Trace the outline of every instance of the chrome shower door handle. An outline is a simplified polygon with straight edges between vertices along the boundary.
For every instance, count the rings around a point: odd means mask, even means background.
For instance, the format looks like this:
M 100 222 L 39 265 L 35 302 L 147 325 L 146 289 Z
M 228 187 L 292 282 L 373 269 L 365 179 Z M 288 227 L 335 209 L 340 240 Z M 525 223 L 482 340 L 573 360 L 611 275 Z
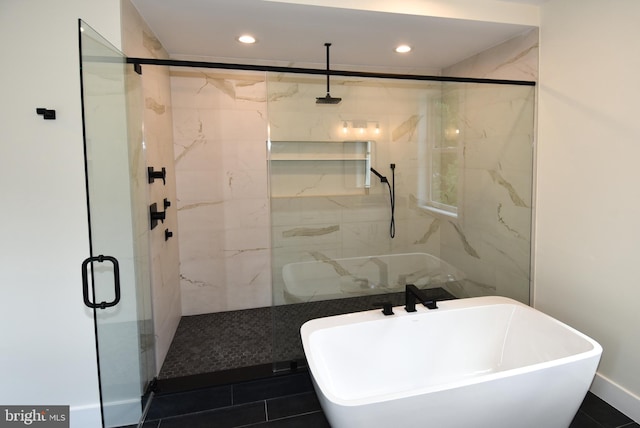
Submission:
M 90 308 L 99 309 L 104 309 L 115 306 L 119 303 L 121 294 L 120 289 L 120 285 L 119 264 L 116 257 L 100 255 L 96 257 L 90 257 L 84 260 L 82 264 L 82 272 L 83 294 L 84 304 Z M 113 266 L 114 288 L 114 298 L 111 302 L 104 301 L 97 303 L 91 300 L 89 296 L 89 282 L 87 270 L 88 266 L 94 262 L 102 263 L 106 261 L 111 262 Z M 92 275 L 92 290 L 95 291 L 93 277 Z M 95 297 L 95 293 L 91 294 Z

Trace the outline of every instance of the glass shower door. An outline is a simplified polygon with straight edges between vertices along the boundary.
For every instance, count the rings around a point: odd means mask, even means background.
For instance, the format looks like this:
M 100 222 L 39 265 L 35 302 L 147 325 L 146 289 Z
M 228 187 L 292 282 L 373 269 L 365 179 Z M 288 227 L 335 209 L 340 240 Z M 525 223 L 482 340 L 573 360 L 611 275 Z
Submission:
M 123 426 L 138 423 L 142 414 L 141 398 L 155 374 L 150 288 L 148 235 L 149 226 L 146 190 L 147 185 L 142 136 L 141 87 L 140 77 L 126 61 L 124 56 L 90 27 L 80 20 L 81 75 L 91 255 L 82 265 L 85 304 L 93 309 L 95 323 L 103 423 L 105 427 Z

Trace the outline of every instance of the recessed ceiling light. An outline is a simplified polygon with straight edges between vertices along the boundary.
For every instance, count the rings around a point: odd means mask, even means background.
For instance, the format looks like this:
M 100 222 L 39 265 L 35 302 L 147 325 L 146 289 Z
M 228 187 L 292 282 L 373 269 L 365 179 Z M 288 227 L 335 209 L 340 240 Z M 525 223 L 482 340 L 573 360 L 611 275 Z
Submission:
M 400 45 L 395 48 L 395 52 L 400 53 L 407 53 L 411 51 L 413 49 L 408 45 Z
M 245 44 L 251 44 L 256 43 L 256 38 L 250 35 L 246 34 L 244 35 L 242 35 L 237 38 L 238 41 Z

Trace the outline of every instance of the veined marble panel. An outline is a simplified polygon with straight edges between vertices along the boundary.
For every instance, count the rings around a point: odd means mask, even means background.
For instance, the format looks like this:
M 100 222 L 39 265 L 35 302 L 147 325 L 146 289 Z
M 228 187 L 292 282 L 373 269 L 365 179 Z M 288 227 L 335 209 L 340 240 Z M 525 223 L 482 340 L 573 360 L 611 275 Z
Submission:
M 451 76 L 476 77 L 499 79 L 524 80 L 536 81 L 538 77 L 538 67 L 539 29 L 534 29 L 488 50 L 473 56 L 462 62 L 443 70 L 443 75 Z
M 525 302 L 530 300 L 530 287 L 531 285 L 530 274 L 524 275 L 512 274 L 514 273 L 497 270 L 495 276 L 496 295 L 497 294 Z
M 302 227 L 295 225 L 273 227 L 271 237 L 273 248 L 288 247 L 308 248 L 315 245 L 324 245 L 331 244 L 339 247 L 343 241 L 342 236 L 342 230 L 339 224 L 321 223 L 313 225 L 309 225 Z
M 343 240 L 342 244 L 343 252 L 347 254 L 362 255 L 367 255 L 388 254 L 390 250 L 389 228 L 390 224 L 388 219 L 378 221 L 366 221 L 343 224 Z
M 266 169 L 249 169 L 238 167 L 233 168 L 225 168 L 225 175 L 223 179 L 223 192 L 225 200 L 242 199 L 265 199 L 267 195 L 267 183 L 265 179 Z
M 167 211 L 166 219 L 163 225 L 149 232 L 149 243 L 145 238 L 144 245 L 149 248 L 151 263 L 151 295 L 153 310 L 153 324 L 156 343 L 155 349 L 156 369 L 160 370 L 181 316 L 181 295 L 180 291 L 178 242 L 179 238 L 176 204 L 176 189 L 173 158 L 172 105 L 168 67 L 143 66 L 143 74 L 141 79 L 145 151 L 136 162 L 142 162 L 157 169 L 164 166 L 167 171 L 166 186 L 139 183 L 145 192 L 136 196 L 136 200 L 145 202 L 144 205 L 155 202 L 161 204 L 165 197 L 173 204 Z M 123 51 L 127 56 L 136 57 L 168 58 L 168 54 L 133 6 L 130 1 L 121 1 Z M 171 230 L 174 235 L 172 239 L 164 241 L 164 228 Z
M 322 198 L 271 198 L 271 213 L 273 226 L 304 225 L 318 224 L 320 222 L 332 223 L 337 224 L 341 222 L 342 216 L 342 209 L 349 206 L 345 202 L 345 197 L 330 197 Z
M 346 224 L 355 224 L 364 222 L 379 221 L 387 221 L 390 217 L 390 204 L 388 192 L 385 185 L 382 193 L 377 189 L 372 190 L 373 194 L 351 198 L 350 204 L 342 208 L 342 221 Z
M 269 249 L 257 249 L 253 250 L 246 250 L 226 257 L 226 268 L 227 276 L 226 280 L 227 294 L 227 306 L 228 310 L 235 310 L 268 306 L 271 304 L 271 281 L 270 268 L 271 258 Z
M 225 73 L 179 69 L 172 71 L 171 81 L 176 120 L 174 127 L 176 138 L 174 149 L 177 174 L 181 237 L 181 271 L 183 295 L 183 314 L 193 314 L 265 306 L 270 303 L 270 283 L 264 279 L 270 277 L 269 252 L 269 208 L 266 181 L 267 168 L 266 155 L 267 126 L 266 117 L 266 88 L 263 73 Z
M 228 110 L 250 110 L 258 108 L 266 103 L 266 88 L 263 72 L 216 72 L 211 70 L 180 69 L 171 71 L 172 93 L 172 100 L 175 108 L 198 108 Z
M 186 279 L 181 275 L 182 312 L 184 316 L 223 311 L 227 310 L 227 288 L 225 282 L 219 282 L 210 286 L 203 286 L 197 283 L 193 283 Z
M 228 229 L 258 228 L 262 230 L 270 228 L 269 215 L 269 202 L 267 198 L 263 196 L 263 198 L 232 199 L 222 204 L 222 209 L 224 210 L 225 226 Z
M 466 168 L 483 168 L 487 170 L 500 168 L 507 168 L 531 171 L 532 165 L 533 143 L 533 135 L 507 135 L 500 137 L 474 139 L 470 138 L 465 140 L 464 151 L 464 160 Z
M 506 136 L 519 135 L 530 135 L 533 115 L 532 96 L 534 90 L 529 87 L 509 87 L 503 88 L 498 85 L 491 85 L 481 91 L 475 89 L 465 94 L 465 101 L 461 106 L 460 120 L 465 124 L 461 131 L 465 139 L 483 139 Z M 496 100 L 494 92 L 504 92 L 504 100 Z M 521 118 L 525 119 L 525 123 L 518 127 Z
M 225 178 L 221 171 L 205 171 L 196 170 L 192 171 L 176 171 L 177 174 L 176 179 L 178 192 L 177 196 L 179 201 L 180 206 L 223 201 L 225 193 L 225 188 L 220 184 L 225 182 Z
M 179 175 L 183 172 L 196 171 L 209 171 L 213 172 L 215 176 L 223 176 L 215 173 L 222 170 L 223 162 L 222 156 L 223 152 L 221 145 L 215 141 L 206 139 L 204 137 L 192 140 L 178 139 L 174 140 L 175 167 Z
M 486 290 L 496 286 L 499 277 L 515 276 L 526 258 L 522 253 L 529 238 L 525 211 L 531 196 L 530 155 L 533 137 L 526 121 L 531 112 L 524 95 L 519 98 L 505 88 L 477 87 L 465 94 L 459 117 L 465 146 L 463 196 L 458 220 L 430 215 L 415 205 L 420 181 L 423 176 L 420 144 L 427 138 L 425 107 L 427 98 L 442 91 L 443 84 L 428 82 L 373 81 L 366 79 L 333 79 L 332 95 L 344 98 L 338 106 L 315 105 L 315 97 L 325 95 L 324 79 L 314 76 L 269 75 L 269 95 L 263 77 L 251 74 L 235 77 L 233 73 L 188 72 L 183 70 L 173 73 L 173 104 L 183 107 L 176 131 L 183 145 L 176 148 L 176 155 L 187 171 L 202 165 L 205 145 L 214 140 L 221 160 L 214 164 L 219 174 L 209 185 L 220 186 L 216 192 L 224 214 L 220 221 L 225 226 L 225 257 L 259 253 L 261 247 L 249 245 L 248 237 L 235 234 L 245 230 L 258 230 L 265 225 L 264 210 L 266 174 L 266 99 L 271 140 L 340 140 L 364 138 L 351 127 L 345 135 L 342 124 L 365 120 L 367 124 L 366 139 L 375 139 L 374 167 L 390 178 L 389 163 L 396 163 L 396 239 L 389 239 L 389 204 L 386 187 L 372 177 L 372 188 L 363 192 L 357 181 L 345 182 L 345 174 L 319 162 L 310 162 L 291 169 L 271 163 L 271 189 L 285 189 L 281 196 L 310 196 L 271 198 L 273 265 L 274 300 L 278 303 L 282 268 L 285 263 L 310 259 L 312 252 L 323 252 L 328 258 L 420 250 L 437 254 L 468 273 L 475 289 Z M 531 46 L 511 61 L 495 63 L 534 39 L 527 37 L 516 43 L 509 43 L 475 59 L 473 64 L 493 64 L 502 72 L 512 65 L 528 61 L 535 48 Z M 252 290 L 252 270 L 248 268 L 242 281 L 229 280 L 229 289 L 220 298 L 233 307 L 242 299 L 242 290 Z M 184 205 L 213 202 L 211 189 L 186 190 Z M 354 195 L 338 195 L 332 188 L 354 189 Z M 224 272 L 232 272 L 240 266 L 229 260 Z M 197 202 L 196 192 L 209 192 L 209 197 Z M 525 117 L 523 130 L 512 125 L 521 117 Z M 372 123 L 379 123 L 380 133 L 372 136 Z M 488 259 L 495 260 L 495 266 L 485 266 Z M 473 69 L 470 62 L 458 69 Z M 503 238 L 514 242 L 502 243 Z
M 213 140 L 234 141 L 250 141 L 252 142 L 261 141 L 263 148 L 266 141 L 266 128 L 267 124 L 264 112 L 264 105 L 248 110 L 199 109 L 202 127 L 202 131 L 208 138 Z

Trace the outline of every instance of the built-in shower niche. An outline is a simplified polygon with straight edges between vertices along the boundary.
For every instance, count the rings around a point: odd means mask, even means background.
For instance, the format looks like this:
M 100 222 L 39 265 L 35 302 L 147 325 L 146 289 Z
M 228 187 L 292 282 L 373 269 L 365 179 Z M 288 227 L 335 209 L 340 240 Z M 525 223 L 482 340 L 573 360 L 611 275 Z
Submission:
M 272 197 L 293 197 L 343 195 L 367 195 L 371 184 L 370 173 L 373 147 L 375 143 L 371 141 L 270 141 L 270 184 Z

